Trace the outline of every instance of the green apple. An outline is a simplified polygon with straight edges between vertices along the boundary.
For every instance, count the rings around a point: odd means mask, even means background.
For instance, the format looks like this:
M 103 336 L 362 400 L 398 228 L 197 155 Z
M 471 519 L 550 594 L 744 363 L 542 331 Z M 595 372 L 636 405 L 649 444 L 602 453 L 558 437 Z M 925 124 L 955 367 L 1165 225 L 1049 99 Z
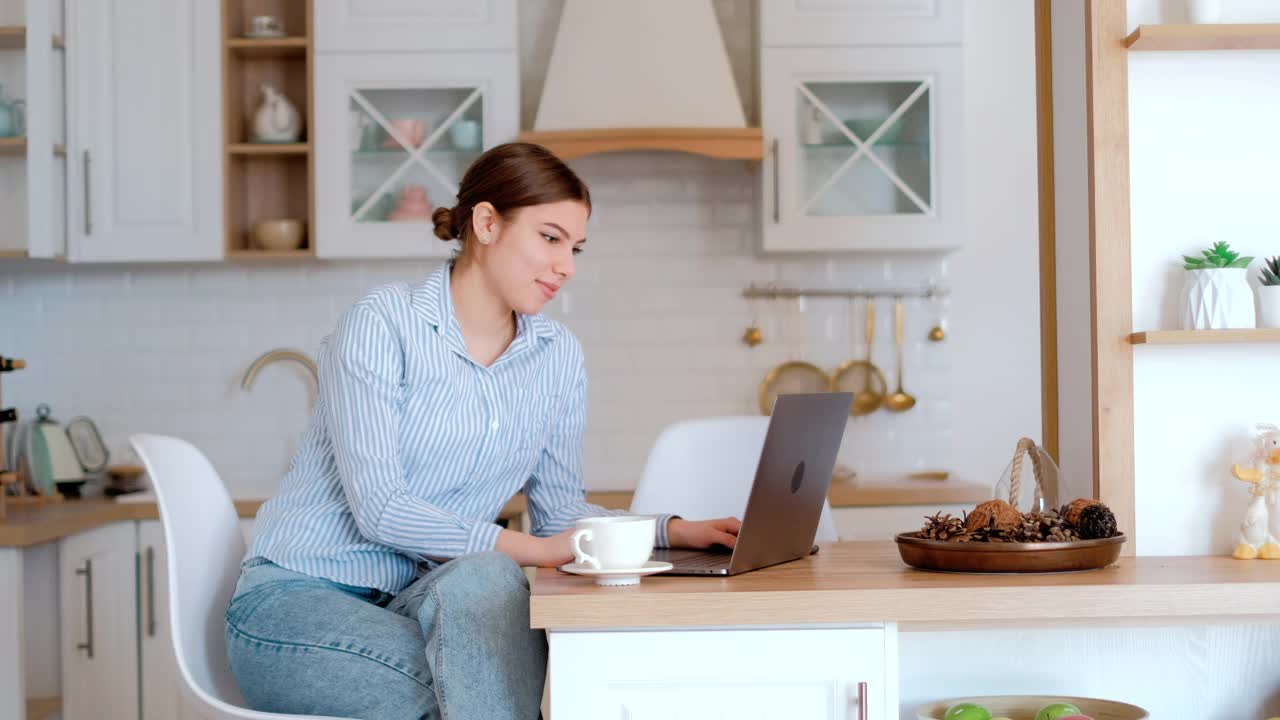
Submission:
M 992 716 L 990 712 L 982 706 L 972 703 L 959 703 L 948 708 L 944 716 L 944 720 L 992 720 Z
M 1065 717 L 1073 715 L 1081 715 L 1082 713 L 1080 709 L 1069 703 L 1052 703 L 1041 708 L 1035 716 L 1035 720 L 1058 720 Z

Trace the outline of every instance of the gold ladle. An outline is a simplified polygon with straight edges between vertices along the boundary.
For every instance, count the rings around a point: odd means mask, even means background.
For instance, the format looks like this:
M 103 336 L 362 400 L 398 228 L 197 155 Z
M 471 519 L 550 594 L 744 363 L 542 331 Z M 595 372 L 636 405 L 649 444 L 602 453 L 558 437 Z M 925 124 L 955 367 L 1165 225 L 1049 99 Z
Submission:
M 896 390 L 885 399 L 885 406 L 890 410 L 896 412 L 904 412 L 914 407 L 917 401 L 915 397 L 904 391 L 903 386 L 904 325 L 903 318 L 903 304 L 900 296 L 895 301 L 895 329 L 897 349 L 897 380 L 898 384 Z
M 885 399 L 883 394 L 873 388 L 873 376 L 879 372 L 871 362 L 871 355 L 874 338 L 875 318 L 875 308 L 874 299 L 869 297 L 867 303 L 865 327 L 866 355 L 864 362 L 866 369 L 863 376 L 864 380 L 862 389 L 856 393 L 852 402 L 851 414 L 858 416 L 866 415 L 880 408 Z

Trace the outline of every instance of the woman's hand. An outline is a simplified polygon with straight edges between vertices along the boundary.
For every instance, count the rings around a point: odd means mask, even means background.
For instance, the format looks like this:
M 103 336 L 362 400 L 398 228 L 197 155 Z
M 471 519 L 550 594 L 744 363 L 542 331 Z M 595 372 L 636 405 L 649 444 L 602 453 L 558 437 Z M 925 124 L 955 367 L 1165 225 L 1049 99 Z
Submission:
M 717 543 L 731 549 L 735 546 L 741 523 L 737 518 L 729 517 L 717 519 L 700 521 L 689 521 L 677 518 L 671 519 L 668 525 L 668 537 L 671 547 L 682 548 L 705 549 Z
M 574 555 L 570 539 L 573 529 L 567 530 L 556 535 L 548 537 L 539 537 L 504 529 L 499 535 L 495 549 L 509 556 L 523 567 L 557 567 L 574 561 Z

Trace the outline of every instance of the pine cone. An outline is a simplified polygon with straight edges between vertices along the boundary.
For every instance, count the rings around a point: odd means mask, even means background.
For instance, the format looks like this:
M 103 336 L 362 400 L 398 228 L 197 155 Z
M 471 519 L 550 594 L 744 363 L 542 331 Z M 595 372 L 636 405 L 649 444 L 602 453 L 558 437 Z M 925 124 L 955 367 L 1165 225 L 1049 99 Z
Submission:
M 968 540 L 969 536 L 962 519 L 953 517 L 949 514 L 938 513 L 927 518 L 925 523 L 920 532 L 922 537 L 937 540 L 963 542 Z
M 979 504 L 972 513 L 966 515 L 966 528 L 971 532 L 981 529 L 992 528 L 1007 531 L 1014 529 L 1022 522 L 1022 514 L 1006 501 L 994 499 Z
M 1099 503 L 1084 509 L 1080 513 L 1076 528 L 1082 539 L 1109 538 L 1116 534 L 1117 524 L 1114 514 L 1106 505 Z

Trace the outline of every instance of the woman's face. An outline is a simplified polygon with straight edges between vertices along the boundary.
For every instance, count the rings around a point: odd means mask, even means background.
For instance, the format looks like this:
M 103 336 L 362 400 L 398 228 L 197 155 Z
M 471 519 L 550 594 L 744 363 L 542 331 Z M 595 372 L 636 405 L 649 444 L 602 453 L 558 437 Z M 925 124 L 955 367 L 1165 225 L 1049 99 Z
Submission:
M 526 314 L 536 314 L 554 297 L 575 274 L 575 256 L 586 242 L 585 232 L 590 210 L 580 201 L 567 200 L 522 208 L 504 217 L 498 216 L 487 203 L 478 204 L 474 213 L 475 229 L 479 237 L 489 236 L 489 242 L 477 248 L 479 264 L 491 286 L 513 310 Z

